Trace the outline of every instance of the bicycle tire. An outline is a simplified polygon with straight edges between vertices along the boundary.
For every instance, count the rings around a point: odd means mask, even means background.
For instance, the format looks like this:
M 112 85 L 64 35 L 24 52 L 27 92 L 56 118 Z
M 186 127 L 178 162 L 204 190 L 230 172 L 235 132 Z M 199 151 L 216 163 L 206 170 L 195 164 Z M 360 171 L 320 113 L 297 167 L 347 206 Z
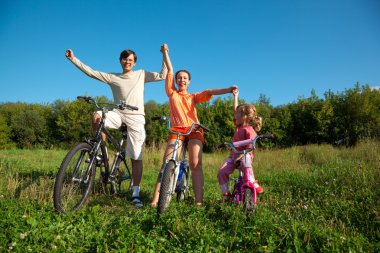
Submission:
M 159 198 L 157 208 L 157 212 L 158 216 L 165 212 L 171 200 L 172 192 L 172 188 L 174 180 L 176 166 L 174 161 L 169 161 L 166 165 L 162 176 L 160 189 L 159 192 Z
M 96 169 L 96 165 L 94 164 L 91 169 L 87 183 L 84 183 L 84 177 L 89 166 L 90 153 L 92 148 L 90 144 L 84 142 L 77 145 L 70 150 L 62 162 L 55 180 L 53 197 L 54 201 L 54 208 L 61 213 L 66 213 L 79 210 L 89 197 L 94 180 Z M 74 174 L 76 164 L 78 168 Z
M 132 189 L 132 180 L 129 169 L 132 166 L 127 164 L 127 160 L 120 157 L 116 157 L 117 160 L 115 166 L 119 169 L 117 169 L 115 177 L 114 184 L 112 182 L 110 183 L 111 191 L 110 189 L 111 194 L 120 194 L 118 195 L 124 194 L 128 192 Z
M 190 189 L 189 184 L 190 176 L 189 167 L 187 167 L 186 171 L 183 172 L 182 176 L 182 180 L 179 186 L 181 190 L 177 192 L 177 202 L 179 202 L 182 200 L 188 200 L 191 198 L 190 193 Z
M 245 188 L 243 198 L 244 196 L 244 210 L 248 212 L 253 213 L 255 210 L 254 196 L 255 192 L 250 188 Z

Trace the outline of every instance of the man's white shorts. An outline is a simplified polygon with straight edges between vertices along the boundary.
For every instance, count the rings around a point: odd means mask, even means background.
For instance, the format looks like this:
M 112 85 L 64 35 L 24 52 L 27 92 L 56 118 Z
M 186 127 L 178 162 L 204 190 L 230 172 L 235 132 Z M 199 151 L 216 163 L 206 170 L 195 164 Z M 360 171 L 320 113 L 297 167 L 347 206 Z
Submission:
M 128 132 L 127 136 L 126 155 L 132 159 L 137 160 L 142 160 L 142 148 L 146 137 L 145 128 L 145 117 L 142 115 L 138 115 L 124 114 L 115 109 L 116 110 L 110 111 L 106 114 L 105 128 L 117 129 L 121 127 L 122 123 L 126 123 Z M 102 115 L 102 111 L 97 111 L 98 115 Z

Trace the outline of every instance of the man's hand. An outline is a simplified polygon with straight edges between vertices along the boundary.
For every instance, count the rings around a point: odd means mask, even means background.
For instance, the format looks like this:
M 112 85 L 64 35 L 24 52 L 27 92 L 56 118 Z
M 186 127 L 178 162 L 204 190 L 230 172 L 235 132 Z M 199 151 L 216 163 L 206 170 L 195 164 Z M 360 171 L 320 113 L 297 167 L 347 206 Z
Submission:
M 65 53 L 66 58 L 69 58 L 67 59 L 72 60 L 74 56 L 74 54 L 72 50 L 70 49 L 68 49 Z

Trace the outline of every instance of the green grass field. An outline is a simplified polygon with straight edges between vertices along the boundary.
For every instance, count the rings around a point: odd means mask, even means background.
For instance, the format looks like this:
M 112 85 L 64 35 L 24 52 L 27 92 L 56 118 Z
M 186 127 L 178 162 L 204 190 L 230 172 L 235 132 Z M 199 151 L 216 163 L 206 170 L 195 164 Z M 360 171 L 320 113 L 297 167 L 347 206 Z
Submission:
M 159 166 L 161 162 L 162 150 L 145 149 L 143 182 L 141 193 L 145 206 L 139 210 L 129 203 L 130 195 L 126 197 L 103 195 L 92 195 L 82 211 L 66 215 L 57 214 L 53 207 L 52 195 L 55 175 L 61 162 L 67 151 L 47 150 L 0 150 L 0 252 L 220 252 L 380 252 L 380 146 L 378 142 L 366 141 L 353 148 L 334 148 L 328 145 L 295 147 L 281 150 L 257 150 L 254 164 L 255 174 L 266 192 L 259 197 L 258 207 L 255 214 L 247 216 L 239 206 L 220 205 L 220 193 L 216 177 L 217 170 L 228 154 L 228 151 L 212 154 L 204 154 L 203 163 L 205 178 L 205 200 L 202 208 L 189 204 L 172 202 L 167 213 L 157 220 L 156 209 L 149 206 Z

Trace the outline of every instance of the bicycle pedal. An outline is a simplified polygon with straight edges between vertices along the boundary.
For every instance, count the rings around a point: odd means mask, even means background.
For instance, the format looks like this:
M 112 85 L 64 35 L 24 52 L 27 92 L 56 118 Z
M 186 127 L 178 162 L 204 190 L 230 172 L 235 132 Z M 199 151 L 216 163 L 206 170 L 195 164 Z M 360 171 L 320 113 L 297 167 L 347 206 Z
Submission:
M 127 180 L 131 179 L 131 177 L 126 175 L 122 175 L 118 177 L 118 181 L 119 183 L 125 180 Z
M 96 164 L 97 166 L 101 166 L 102 162 L 102 158 L 99 156 L 97 156 L 96 159 Z M 90 158 L 87 158 L 85 161 L 85 163 L 90 163 Z

